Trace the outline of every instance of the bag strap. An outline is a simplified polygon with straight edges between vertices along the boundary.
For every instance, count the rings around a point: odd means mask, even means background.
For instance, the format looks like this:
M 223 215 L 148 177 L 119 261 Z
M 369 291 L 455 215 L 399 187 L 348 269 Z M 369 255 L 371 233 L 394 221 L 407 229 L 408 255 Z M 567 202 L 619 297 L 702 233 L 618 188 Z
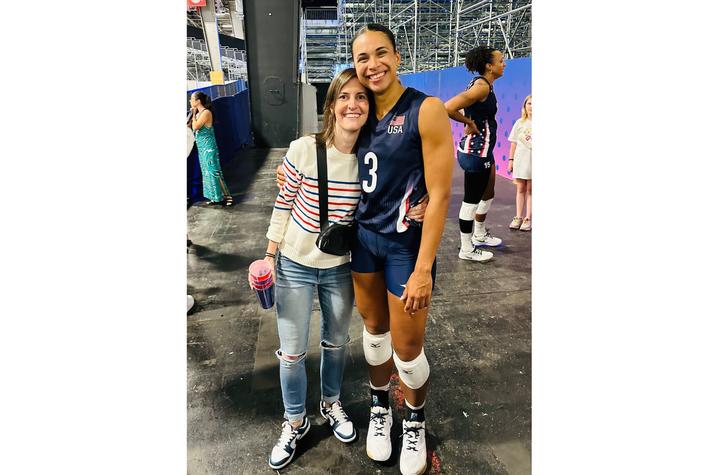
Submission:
M 316 136 L 316 150 L 317 158 L 318 180 L 319 201 L 320 207 L 320 230 L 323 230 L 328 220 L 328 193 L 327 170 L 327 164 L 326 149 L 325 145 L 318 134 Z

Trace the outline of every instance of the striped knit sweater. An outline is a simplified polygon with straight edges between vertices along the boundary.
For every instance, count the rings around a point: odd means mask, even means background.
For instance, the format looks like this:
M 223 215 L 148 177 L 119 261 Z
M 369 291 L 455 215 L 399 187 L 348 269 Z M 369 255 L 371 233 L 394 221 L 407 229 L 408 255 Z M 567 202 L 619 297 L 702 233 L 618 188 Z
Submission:
M 323 269 L 337 266 L 349 262 L 349 256 L 336 256 L 324 253 L 315 246 L 320 229 L 318 182 L 315 141 L 313 136 L 304 136 L 292 142 L 283 161 L 283 169 L 287 180 L 277 196 L 266 238 L 279 243 L 281 253 L 293 261 L 306 266 Z M 332 146 L 327 151 L 328 201 L 328 222 L 350 223 L 354 218 L 354 213 L 361 193 L 356 155 L 342 153 Z

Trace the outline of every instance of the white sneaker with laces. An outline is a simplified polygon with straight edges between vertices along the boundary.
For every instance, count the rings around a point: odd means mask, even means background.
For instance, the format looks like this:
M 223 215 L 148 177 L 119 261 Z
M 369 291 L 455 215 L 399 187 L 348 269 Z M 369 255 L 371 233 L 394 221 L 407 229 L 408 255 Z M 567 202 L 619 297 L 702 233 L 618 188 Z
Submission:
M 520 228 L 522 221 L 522 219 L 518 216 L 513 218 L 509 226 L 509 228 L 513 230 L 517 230 Z
M 485 262 L 489 260 L 493 257 L 493 253 L 488 251 L 484 251 L 478 248 L 474 248 L 473 250 L 467 252 L 467 251 L 460 250 L 459 255 L 460 259 L 477 261 L 480 262 Z
M 320 401 L 320 414 L 329 421 L 333 432 L 336 438 L 342 442 L 347 443 L 354 441 L 357 435 L 355 430 L 353 424 L 344 411 L 340 402 L 337 400 L 328 407 L 325 407 L 323 402 Z
M 310 425 L 309 419 L 305 416 L 300 426 L 295 428 L 287 421 L 283 421 L 281 434 L 277 442 L 271 451 L 268 462 L 270 467 L 275 470 L 281 469 L 289 464 L 292 460 L 296 451 L 297 442 L 309 431 Z
M 530 231 L 532 226 L 531 225 L 531 219 L 529 218 L 524 218 L 524 219 L 520 227 L 520 230 L 523 231 Z
M 387 461 L 391 455 L 392 449 L 390 436 L 391 428 L 393 423 L 392 410 L 380 406 L 372 406 L 370 414 L 370 418 L 367 435 L 366 450 L 370 459 L 377 461 Z
M 473 233 L 471 240 L 474 246 L 487 246 L 494 247 L 498 246 L 502 243 L 502 239 L 492 236 L 488 231 L 482 236 Z
M 408 421 L 403 420 L 402 448 L 400 458 L 400 471 L 402 475 L 416 475 L 423 474 L 427 468 L 427 460 L 426 439 L 425 422 Z

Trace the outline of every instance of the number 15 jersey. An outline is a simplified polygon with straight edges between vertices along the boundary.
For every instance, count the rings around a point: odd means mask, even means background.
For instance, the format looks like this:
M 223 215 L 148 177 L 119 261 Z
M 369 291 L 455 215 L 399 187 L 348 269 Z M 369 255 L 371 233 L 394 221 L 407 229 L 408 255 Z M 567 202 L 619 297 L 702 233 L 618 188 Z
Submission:
M 357 152 L 359 178 L 362 188 L 362 193 L 356 212 L 356 220 L 364 227 L 381 234 L 404 233 L 412 225 L 406 215 L 410 207 L 418 202 L 427 192 L 424 175 L 424 167 L 421 141 L 418 123 L 420 105 L 428 95 L 409 87 L 403 93 L 392 109 L 379 121 L 372 112 L 358 139 Z

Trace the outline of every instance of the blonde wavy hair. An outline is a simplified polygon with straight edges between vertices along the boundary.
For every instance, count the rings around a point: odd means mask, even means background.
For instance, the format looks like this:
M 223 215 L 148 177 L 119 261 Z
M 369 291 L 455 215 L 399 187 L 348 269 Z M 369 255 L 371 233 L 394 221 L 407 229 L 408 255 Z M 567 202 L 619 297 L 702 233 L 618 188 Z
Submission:
M 526 104 L 532 97 L 531 93 L 524 99 L 521 112 L 521 120 L 524 121 L 528 118 L 528 114 L 526 110 Z

